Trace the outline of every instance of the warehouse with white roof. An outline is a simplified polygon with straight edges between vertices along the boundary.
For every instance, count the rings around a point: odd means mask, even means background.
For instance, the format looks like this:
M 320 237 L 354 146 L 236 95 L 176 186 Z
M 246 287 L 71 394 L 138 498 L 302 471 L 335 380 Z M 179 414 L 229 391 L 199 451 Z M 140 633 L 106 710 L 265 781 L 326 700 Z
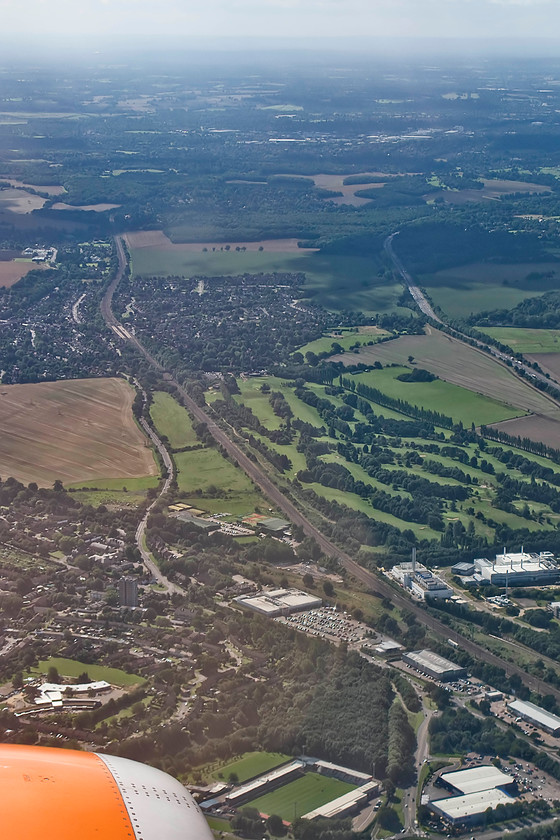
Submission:
M 494 809 L 501 804 L 510 804 L 515 800 L 499 788 L 487 790 L 429 802 L 429 809 L 452 825 L 463 825 L 467 826 L 478 824 L 484 821 L 487 809 Z
M 498 788 L 506 788 L 515 786 L 514 778 L 493 765 L 485 765 L 442 774 L 437 781 L 441 784 L 456 793 L 465 794 L 470 794 Z
M 548 733 L 556 736 L 560 735 L 560 717 L 553 714 L 528 701 L 516 700 L 508 703 L 508 709 L 517 716 L 542 729 Z
M 552 552 L 529 553 L 522 551 L 518 553 L 509 553 L 504 549 L 503 554 L 496 554 L 494 562 L 484 558 L 478 558 L 474 560 L 475 572 L 484 580 L 494 585 L 501 586 L 514 586 L 541 585 L 555 583 L 560 580 L 560 569 Z
M 263 590 L 255 595 L 243 595 L 233 599 L 239 604 L 263 615 L 270 617 L 289 614 L 298 611 L 314 609 L 322 606 L 322 599 L 296 589 Z
M 438 680 L 447 681 L 458 679 L 466 676 L 466 669 L 444 658 L 429 650 L 420 650 L 406 653 L 402 655 L 402 661 L 419 672 Z

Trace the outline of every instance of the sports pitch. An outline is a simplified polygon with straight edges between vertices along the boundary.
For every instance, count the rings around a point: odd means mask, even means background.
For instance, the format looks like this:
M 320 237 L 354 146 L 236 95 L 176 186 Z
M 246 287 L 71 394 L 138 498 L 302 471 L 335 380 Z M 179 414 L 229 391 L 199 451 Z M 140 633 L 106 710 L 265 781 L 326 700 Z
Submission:
M 308 772 L 298 779 L 269 793 L 250 801 L 247 805 L 258 809 L 260 813 L 268 815 L 276 814 L 286 821 L 291 822 L 297 818 L 357 788 L 354 785 L 315 773 Z

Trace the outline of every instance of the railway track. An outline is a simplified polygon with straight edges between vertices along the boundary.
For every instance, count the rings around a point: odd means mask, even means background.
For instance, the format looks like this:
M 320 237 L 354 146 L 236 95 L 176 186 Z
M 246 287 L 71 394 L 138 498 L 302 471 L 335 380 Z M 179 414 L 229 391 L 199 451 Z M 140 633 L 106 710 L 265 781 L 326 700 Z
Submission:
M 197 421 L 205 425 L 214 439 L 218 443 L 270 500 L 292 523 L 301 527 L 305 534 L 313 538 L 325 554 L 334 558 L 358 581 L 369 591 L 383 598 L 387 598 L 398 607 L 414 614 L 419 622 L 446 641 L 450 634 L 450 627 L 430 614 L 421 606 L 407 597 L 380 576 L 361 566 L 320 531 L 273 482 L 259 465 L 253 462 L 244 452 L 167 371 L 168 381 L 175 386 L 186 408 Z M 518 675 L 528 688 L 540 693 L 543 681 L 527 673 L 519 666 L 505 660 L 463 635 L 453 630 L 460 647 L 478 660 L 499 668 L 503 668 L 509 676 Z M 126 258 L 121 240 L 115 237 L 120 268 L 107 290 L 101 304 L 101 312 L 108 326 L 112 327 L 119 324 L 112 311 L 112 297 L 126 269 Z M 163 367 L 143 346 L 135 336 L 130 335 L 128 339 L 155 369 L 163 373 Z M 547 683 L 546 691 L 560 701 L 560 690 Z

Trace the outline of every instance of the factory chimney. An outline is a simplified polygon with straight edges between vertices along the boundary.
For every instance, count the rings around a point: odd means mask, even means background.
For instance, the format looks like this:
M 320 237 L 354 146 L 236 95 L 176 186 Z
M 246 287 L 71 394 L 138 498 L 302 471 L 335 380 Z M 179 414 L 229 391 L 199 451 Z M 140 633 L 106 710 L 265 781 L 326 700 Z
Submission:
M 414 575 L 416 572 L 416 547 L 412 547 L 412 574 Z

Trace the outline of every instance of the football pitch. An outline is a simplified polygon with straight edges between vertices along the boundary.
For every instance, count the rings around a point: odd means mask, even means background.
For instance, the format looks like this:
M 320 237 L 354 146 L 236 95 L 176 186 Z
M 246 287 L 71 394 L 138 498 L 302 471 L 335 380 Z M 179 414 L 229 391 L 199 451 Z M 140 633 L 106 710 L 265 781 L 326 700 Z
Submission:
M 315 773 L 308 772 L 296 780 L 247 803 L 251 807 L 257 808 L 259 812 L 267 815 L 276 814 L 286 821 L 291 822 L 297 818 L 355 789 L 354 785 Z

